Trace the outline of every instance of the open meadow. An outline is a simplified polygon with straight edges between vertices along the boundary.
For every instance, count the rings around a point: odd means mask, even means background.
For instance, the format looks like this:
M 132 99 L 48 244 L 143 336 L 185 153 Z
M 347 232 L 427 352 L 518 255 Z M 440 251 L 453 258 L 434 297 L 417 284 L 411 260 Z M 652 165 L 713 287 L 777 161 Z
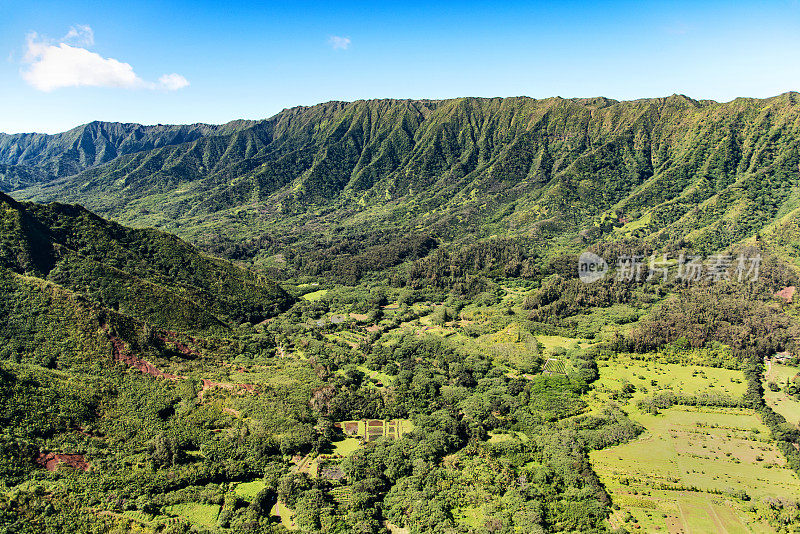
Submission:
M 800 401 L 786 391 L 786 383 L 796 377 L 800 371 L 798 368 L 786 365 L 775 363 L 769 363 L 767 367 L 764 380 L 764 399 L 767 405 L 771 407 L 774 411 L 782 415 L 789 423 L 800 426 Z M 768 385 L 773 382 L 780 389 L 774 392 Z
M 647 532 L 773 532 L 766 522 L 770 500 L 791 501 L 800 499 L 800 481 L 771 439 L 769 431 L 754 411 L 737 407 L 673 406 L 655 415 L 638 410 L 636 403 L 647 396 L 669 390 L 686 395 L 702 394 L 710 391 L 740 397 L 746 389 L 741 371 L 634 360 L 621 357 L 600 363 L 600 378 L 590 396 L 595 407 L 615 399 L 646 430 L 637 440 L 590 453 L 591 463 L 618 508 L 609 519 L 612 527 L 633 528 Z

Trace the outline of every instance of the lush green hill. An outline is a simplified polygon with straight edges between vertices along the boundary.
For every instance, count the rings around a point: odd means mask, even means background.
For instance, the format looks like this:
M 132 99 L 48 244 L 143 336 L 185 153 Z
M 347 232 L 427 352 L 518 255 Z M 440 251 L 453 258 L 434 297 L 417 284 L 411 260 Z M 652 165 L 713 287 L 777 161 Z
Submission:
M 307 251 L 319 247 L 319 241 L 363 234 L 356 242 L 369 242 L 384 232 L 430 232 L 446 239 L 504 234 L 536 236 L 581 235 L 584 240 L 637 236 L 710 251 L 746 238 L 796 206 L 800 137 L 800 103 L 795 92 L 768 99 L 740 99 L 727 103 L 696 101 L 683 96 L 623 102 L 601 99 L 467 98 L 443 101 L 380 100 L 330 103 L 287 110 L 271 118 L 180 143 L 174 132 L 152 149 L 119 156 L 102 165 L 16 192 L 18 198 L 79 203 L 127 224 L 160 226 L 204 246 L 217 246 L 224 254 L 228 245 L 256 237 L 263 240 L 245 254 L 278 253 L 280 246 L 264 247 L 264 234 L 277 241 L 306 243 Z
M 288 110 L 266 121 L 231 125 L 181 141 L 175 126 L 153 131 L 153 146 L 130 144 L 109 160 L 79 156 L 54 144 L 34 157 L 3 163 L 7 183 L 36 185 L 13 192 L 17 198 L 55 200 L 46 206 L 0 196 L 0 529 L 12 532 L 283 532 L 294 523 L 303 532 L 426 532 L 602 532 L 672 528 L 676 524 L 705 531 L 720 514 L 739 530 L 791 532 L 800 517 L 800 432 L 792 415 L 800 400 L 798 302 L 790 299 L 798 279 L 800 220 L 797 190 L 800 131 L 796 94 L 764 100 L 741 99 L 725 104 L 674 97 L 628 102 L 526 98 L 334 103 Z M 693 280 L 625 277 L 617 257 L 667 252 L 672 256 L 720 250 L 762 259 L 758 279 L 738 279 L 733 263 L 725 276 Z M 603 281 L 587 284 L 578 279 L 575 252 L 586 248 L 608 260 L 611 270 Z M 771 409 L 764 394 L 764 375 L 780 352 L 788 379 L 766 385 L 790 419 Z M 679 458 L 686 471 L 645 481 L 636 467 Z M 266 269 L 254 272 L 206 255 L 162 229 L 168 229 L 219 255 L 258 263 Z M 668 454 L 651 454 L 653 431 L 671 443 Z M 283 275 L 296 300 L 264 276 Z M 71 202 L 79 202 L 118 220 L 113 223 Z M 83 154 L 96 154 L 89 136 Z
M 289 304 L 290 298 L 278 285 L 262 276 L 224 261 L 208 257 L 171 235 L 155 230 L 134 230 L 106 221 L 78 206 L 55 204 L 45 206 L 19 203 L 0 193 L 0 266 L 13 272 L 46 279 L 74 292 L 83 294 L 98 304 L 163 327 L 194 330 L 221 328 L 244 321 L 258 322 L 281 311 Z
M 28 168 L 28 172 L 38 171 L 39 175 L 32 182 L 73 175 L 85 169 L 108 162 L 120 156 L 163 146 L 184 143 L 206 136 L 229 133 L 251 125 L 250 121 L 235 121 L 221 126 L 201 124 L 171 126 L 167 125 L 148 126 L 96 121 L 56 135 L 36 134 L 0 134 L 0 165 Z M 18 188 L 21 184 L 0 182 L 1 189 L 6 191 Z
M 37 183 L 53 180 L 53 176 L 49 175 L 45 172 L 36 168 L 22 165 L 8 165 L 0 164 L 0 191 L 10 191 L 30 186 Z

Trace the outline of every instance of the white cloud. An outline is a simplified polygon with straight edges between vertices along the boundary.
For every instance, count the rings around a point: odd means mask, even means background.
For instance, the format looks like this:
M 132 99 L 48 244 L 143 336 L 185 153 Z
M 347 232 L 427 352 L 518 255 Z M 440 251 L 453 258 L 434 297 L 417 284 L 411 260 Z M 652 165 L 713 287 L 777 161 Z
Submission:
M 94 44 L 94 34 L 92 28 L 87 25 L 76 25 L 71 27 L 67 34 L 66 34 L 62 40 L 63 42 L 75 45 L 88 47 Z
M 351 43 L 351 39 L 348 37 L 335 36 L 331 36 L 328 41 L 331 47 L 335 50 L 339 49 L 344 50 L 348 49 Z
M 159 78 L 159 83 L 161 87 L 167 90 L 177 90 L 186 87 L 190 85 L 187 79 L 183 76 L 176 73 L 166 74 Z
M 21 70 L 21 76 L 29 84 L 38 90 L 48 92 L 58 88 L 87 86 L 153 90 L 160 89 L 171 91 L 180 89 L 190 84 L 183 76 L 174 73 L 162 75 L 158 82 L 145 81 L 137 75 L 131 65 L 112 58 L 106 58 L 83 47 L 74 45 L 77 42 L 89 47 L 94 41 L 93 32 L 89 26 L 74 26 L 57 45 L 40 37 L 35 33 L 29 34 L 27 40 L 27 48 L 23 61 L 28 66 Z M 73 44 L 65 42 L 70 40 Z

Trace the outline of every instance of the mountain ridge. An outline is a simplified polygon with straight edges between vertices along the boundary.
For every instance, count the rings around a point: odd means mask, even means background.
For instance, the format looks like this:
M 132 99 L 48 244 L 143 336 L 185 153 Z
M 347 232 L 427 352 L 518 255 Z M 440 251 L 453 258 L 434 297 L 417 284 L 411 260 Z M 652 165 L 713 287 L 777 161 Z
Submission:
M 182 143 L 205 136 L 228 132 L 246 126 L 250 121 L 236 120 L 220 125 L 198 123 L 187 125 L 144 125 L 132 123 L 93 121 L 56 134 L 25 133 L 13 134 L 0 133 L 0 163 L 5 165 L 35 167 L 56 177 L 70 175 L 90 167 L 108 162 L 121 155 L 172 144 Z
M 198 331 L 226 329 L 246 321 L 258 322 L 281 311 L 290 304 L 290 297 L 274 282 L 265 277 L 222 260 L 205 256 L 190 245 L 169 234 L 153 229 L 134 230 L 105 220 L 82 207 L 55 203 L 45 206 L 18 202 L 0 192 L 0 267 L 13 273 L 43 279 L 84 296 L 100 305 L 162 327 Z
M 431 232 L 446 239 L 481 238 L 500 232 L 536 234 L 549 225 L 590 240 L 616 234 L 629 234 L 679 245 L 688 240 L 700 250 L 714 251 L 751 236 L 797 202 L 800 136 L 798 94 L 791 92 L 766 99 L 739 98 L 725 104 L 681 95 L 621 102 L 605 98 L 466 98 L 443 100 L 408 100 L 382 99 L 327 103 L 289 108 L 266 120 L 237 123 L 227 131 L 125 154 L 78 172 L 13 191 L 20 200 L 79 202 L 103 215 L 134 226 L 159 226 L 204 246 L 222 234 L 250 240 L 269 231 L 287 237 L 306 224 L 322 230 L 324 235 L 373 228 Z

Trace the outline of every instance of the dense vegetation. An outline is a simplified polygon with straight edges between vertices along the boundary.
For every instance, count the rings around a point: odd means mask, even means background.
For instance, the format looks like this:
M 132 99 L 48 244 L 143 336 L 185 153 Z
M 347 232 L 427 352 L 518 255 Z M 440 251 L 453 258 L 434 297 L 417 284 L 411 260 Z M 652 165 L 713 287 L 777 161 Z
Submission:
M 20 199 L 54 200 L 49 204 L 26 203 L 0 193 L 0 532 L 405 532 L 599 532 L 637 528 L 625 501 L 601 481 L 591 459 L 604 449 L 642 439 L 642 416 L 665 419 L 683 410 L 734 410 L 742 422 L 757 417 L 766 430 L 723 428 L 717 434 L 749 432 L 745 441 L 778 452 L 772 470 L 794 483 L 800 470 L 800 429 L 765 401 L 765 362 L 779 352 L 797 356 L 800 346 L 797 304 L 775 292 L 800 285 L 796 184 L 800 160 L 796 94 L 764 100 L 741 99 L 725 104 L 674 97 L 639 101 L 496 99 L 335 103 L 291 109 L 265 121 L 179 127 L 95 123 L 58 135 L 0 136 L 0 186 Z M 762 258 L 757 279 L 738 280 L 734 269 L 695 281 L 624 275 L 624 257 L 703 256 L 714 253 Z M 781 532 L 796 532 L 799 493 L 763 496 L 740 485 L 725 491 L 670 479 L 652 490 L 721 495 L 751 524 Z M 727 377 L 717 391 L 672 389 L 663 369 L 645 377 L 642 367 L 619 362 L 645 362 L 694 376 Z M 603 257 L 611 267 L 605 279 L 586 285 L 575 268 L 583 249 Z M 609 364 L 640 374 L 611 388 L 601 375 Z M 797 395 L 797 380 L 769 383 L 770 392 Z M 145 228 L 128 228 L 69 202 L 78 202 L 118 221 Z
M 32 133 L 26 134 L 0 134 L 0 161 L 12 168 L 27 169 L 31 172 L 38 171 L 46 177 L 59 177 L 68 176 L 89 168 L 106 163 L 120 156 L 165 146 L 190 142 L 204 137 L 229 133 L 250 126 L 249 121 L 236 121 L 220 126 L 201 124 L 169 126 L 165 125 L 147 126 L 132 124 L 110 123 L 96 121 L 62 133 L 50 135 Z M 30 182 L 40 182 L 45 180 L 41 177 Z M 6 190 L 18 189 L 13 185 Z
M 396 259 L 413 252 L 409 244 L 393 242 L 400 234 L 420 234 L 412 238 L 420 243 L 430 236 L 446 242 L 502 235 L 542 239 L 569 236 L 589 241 L 629 236 L 679 248 L 687 244 L 707 254 L 796 217 L 800 133 L 796 124 L 800 106 L 795 92 L 768 99 L 739 99 L 725 104 L 679 96 L 624 102 L 602 99 L 459 99 L 443 101 L 373 100 L 292 108 L 260 122 L 237 122 L 219 127 L 150 127 L 96 123 L 54 136 L 6 136 L 0 144 L 0 164 L 38 170 L 49 176 L 30 188 L 14 190 L 15 198 L 78 203 L 129 225 L 162 227 L 214 252 L 275 266 L 269 259 L 290 249 L 298 260 L 290 266 L 313 264 L 312 270 L 328 269 L 347 278 L 371 272 L 378 247 L 391 247 Z
M 85 296 L 103 306 L 168 328 L 197 329 L 224 328 L 226 322 L 259 322 L 287 307 L 291 299 L 278 285 L 258 274 L 219 260 L 205 256 L 173 236 L 154 230 L 131 230 L 104 220 L 80 207 L 55 204 L 47 206 L 23 205 L 0 193 L 0 228 L 0 267 L 17 273 L 38 276 Z

